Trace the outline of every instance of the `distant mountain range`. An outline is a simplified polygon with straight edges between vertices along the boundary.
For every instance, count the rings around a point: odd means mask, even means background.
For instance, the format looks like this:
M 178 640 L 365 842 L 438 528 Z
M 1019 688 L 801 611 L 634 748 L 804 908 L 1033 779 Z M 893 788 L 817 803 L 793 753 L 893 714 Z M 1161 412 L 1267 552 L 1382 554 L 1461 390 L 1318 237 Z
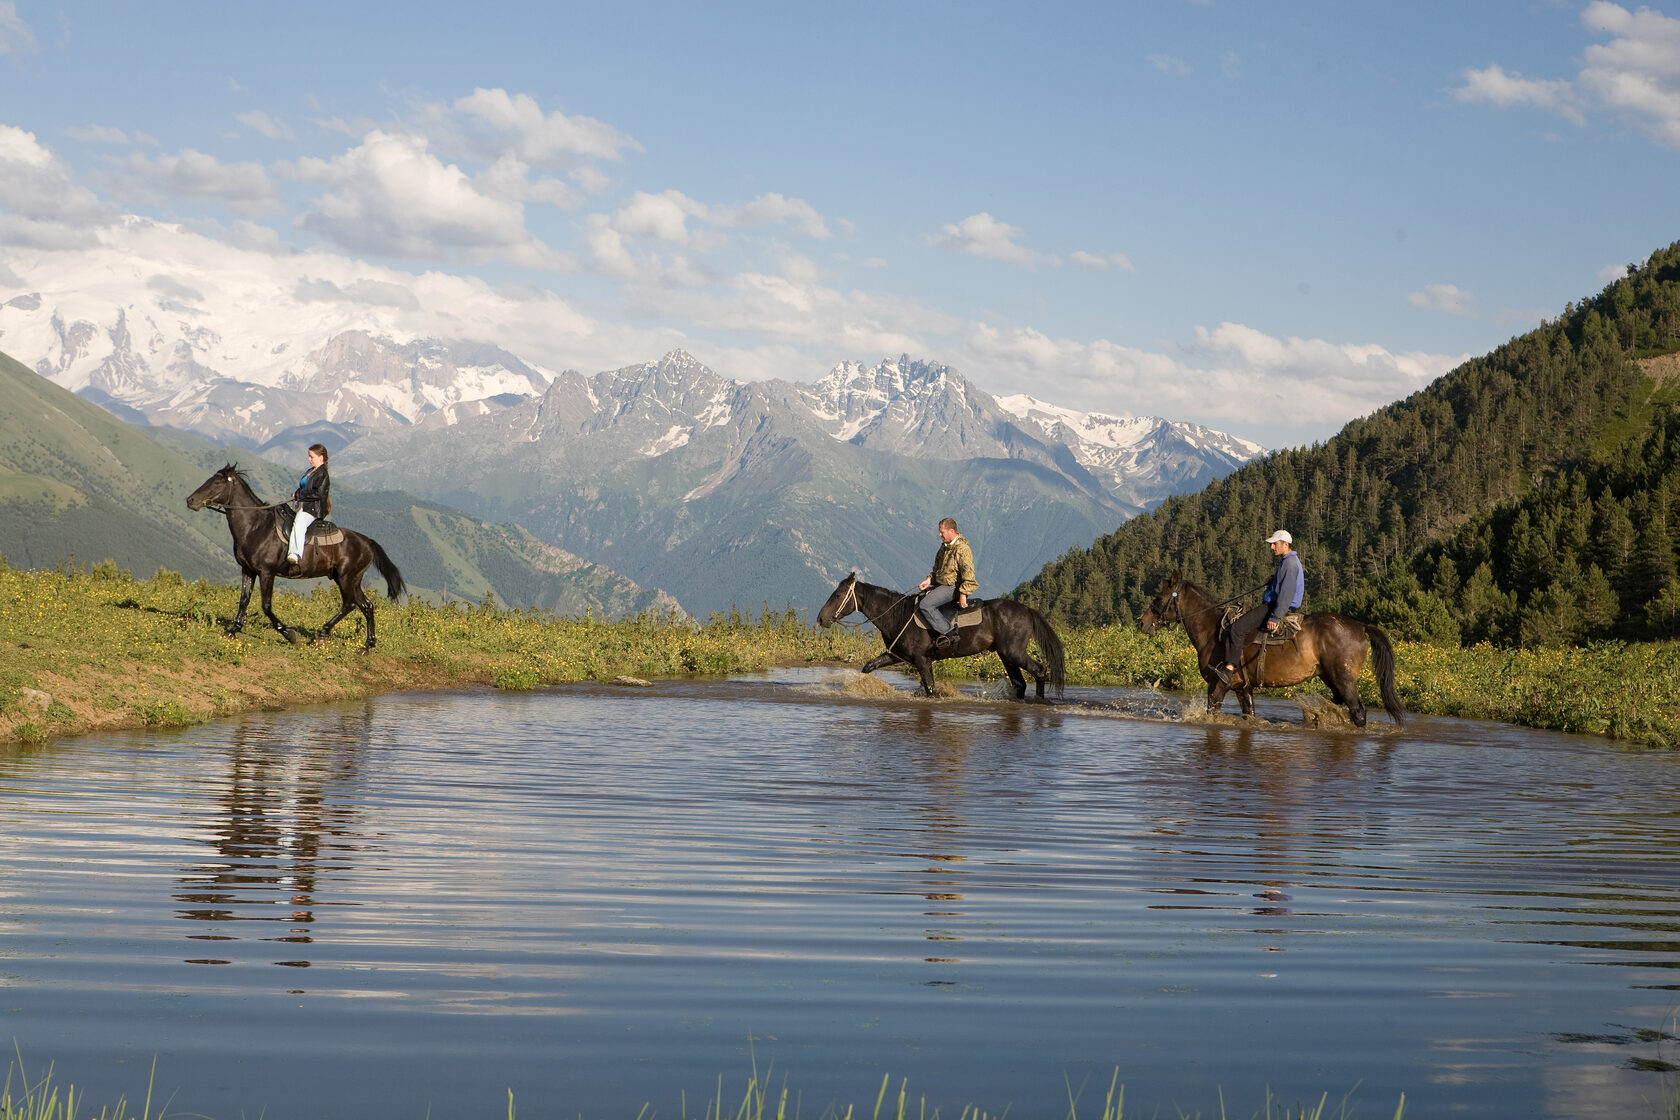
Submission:
M 366 436 L 339 454 L 339 470 L 364 486 L 396 485 L 487 518 L 517 522 L 540 537 L 674 594 L 700 616 L 736 604 L 812 604 L 853 567 L 879 582 L 909 586 L 927 572 L 938 518 L 954 515 L 976 547 L 980 579 L 1001 594 L 1074 544 L 1088 540 L 1187 484 L 1217 476 L 1261 450 L 1253 444 L 1162 421 L 1133 422 L 1062 414 L 1049 426 L 1024 402 L 1009 410 L 947 366 L 899 358 L 872 366 L 845 363 L 814 384 L 733 381 L 718 376 L 683 351 L 660 360 L 597 374 L 560 373 L 540 398 L 471 417 L 429 418 L 416 427 Z
M 17 567 L 51 567 L 111 560 L 143 577 L 165 567 L 191 577 L 233 582 L 238 576 L 224 519 L 186 511 L 185 497 L 223 463 L 233 459 L 248 471 L 259 494 L 274 500 L 292 491 L 297 472 L 182 431 L 132 427 L 0 353 L 0 555 Z M 485 524 L 451 509 L 395 491 L 371 492 L 335 487 L 339 520 L 380 540 L 398 562 L 413 592 L 433 598 L 481 600 L 490 592 L 502 603 L 613 617 L 676 606 L 675 600 L 539 540 L 515 526 Z
M 402 338 L 373 329 L 340 329 L 342 304 L 317 322 L 271 324 L 253 308 L 168 277 L 126 278 L 109 292 L 23 293 L 0 303 L 0 345 L 31 360 L 37 373 L 134 422 L 185 430 L 295 464 L 316 440 L 332 449 L 335 478 L 409 491 L 489 521 L 519 524 L 537 539 L 619 571 L 642 587 L 662 587 L 699 614 L 738 605 L 808 603 L 854 565 L 882 583 L 912 583 L 926 573 L 936 519 L 955 515 L 974 544 L 987 588 L 1001 594 L 1061 554 L 1165 499 L 1223 476 L 1263 452 L 1250 441 L 1169 420 L 1083 413 L 1027 397 L 992 398 L 949 366 L 902 356 L 872 365 L 847 361 L 813 384 L 774 380 L 747 384 L 718 376 L 681 350 L 659 360 L 603 373 L 557 372 L 483 342 Z

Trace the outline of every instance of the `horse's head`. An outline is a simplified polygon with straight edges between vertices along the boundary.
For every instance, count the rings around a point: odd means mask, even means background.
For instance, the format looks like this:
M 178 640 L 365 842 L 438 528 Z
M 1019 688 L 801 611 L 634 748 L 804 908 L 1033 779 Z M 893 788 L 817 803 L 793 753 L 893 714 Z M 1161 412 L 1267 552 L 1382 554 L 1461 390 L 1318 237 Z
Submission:
M 1140 628 L 1145 635 L 1153 634 L 1160 626 L 1182 621 L 1180 597 L 1184 581 L 1180 573 L 1174 573 L 1163 582 L 1154 599 L 1145 610 L 1140 621 Z
M 230 463 L 216 472 L 187 497 L 186 502 L 189 510 L 196 511 L 207 507 L 225 509 L 231 504 L 242 484 L 239 468 Z
M 856 590 L 858 573 L 854 570 L 847 578 L 841 581 L 818 613 L 817 620 L 819 626 L 826 629 L 842 618 L 860 609 L 860 605 Z

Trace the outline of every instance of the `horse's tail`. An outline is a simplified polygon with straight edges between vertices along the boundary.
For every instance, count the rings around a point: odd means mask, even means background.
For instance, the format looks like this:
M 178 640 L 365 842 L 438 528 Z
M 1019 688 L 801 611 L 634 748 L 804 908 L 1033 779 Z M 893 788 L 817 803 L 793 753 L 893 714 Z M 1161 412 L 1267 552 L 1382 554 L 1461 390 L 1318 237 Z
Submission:
M 1386 711 L 1397 724 L 1404 724 L 1405 711 L 1395 691 L 1395 656 L 1393 647 L 1389 639 L 1383 631 L 1374 626 L 1366 625 L 1366 630 L 1374 655 L 1374 674 L 1378 682 Z
M 1062 697 L 1065 684 L 1065 651 L 1061 641 L 1044 616 L 1029 606 L 1027 610 L 1032 623 L 1032 635 L 1045 659 L 1051 688 L 1058 699 Z
M 406 592 L 406 586 L 400 571 L 383 549 L 381 545 L 371 537 L 366 537 L 374 558 L 374 563 L 387 583 L 387 597 L 393 601 Z

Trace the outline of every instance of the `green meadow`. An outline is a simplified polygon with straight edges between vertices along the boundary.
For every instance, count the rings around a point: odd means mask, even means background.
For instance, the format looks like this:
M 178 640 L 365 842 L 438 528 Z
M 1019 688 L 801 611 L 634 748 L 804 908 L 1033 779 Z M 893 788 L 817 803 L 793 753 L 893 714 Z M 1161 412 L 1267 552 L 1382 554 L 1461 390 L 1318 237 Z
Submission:
M 723 675 L 796 665 L 857 665 L 880 651 L 879 639 L 865 627 L 815 628 L 807 611 L 790 607 L 715 615 L 703 621 L 655 613 L 613 622 L 479 604 L 377 601 L 378 647 L 363 656 L 359 615 L 349 618 L 321 645 L 287 643 L 253 605 L 242 635 L 224 636 L 237 604 L 237 587 L 184 579 L 168 570 L 140 580 L 108 563 L 81 570 L 25 571 L 0 562 L 0 741 L 31 742 L 108 727 L 190 725 L 219 715 L 407 690 L 484 686 L 521 691 L 581 681 Z M 1680 743 L 1680 644 L 1606 642 L 1579 648 L 1522 650 L 1397 643 L 1397 688 L 1408 710 L 1598 735 L 1626 744 L 1670 749 Z M 1068 684 L 1202 692 L 1195 657 L 1180 628 L 1145 636 L 1132 627 L 1108 626 L 1065 631 Z M 312 632 L 336 613 L 337 590 L 324 584 L 311 594 L 276 593 L 276 611 L 286 622 Z M 938 676 L 949 683 L 1002 678 L 999 659 L 990 654 L 937 663 Z M 1381 709 L 1367 670 L 1366 699 Z

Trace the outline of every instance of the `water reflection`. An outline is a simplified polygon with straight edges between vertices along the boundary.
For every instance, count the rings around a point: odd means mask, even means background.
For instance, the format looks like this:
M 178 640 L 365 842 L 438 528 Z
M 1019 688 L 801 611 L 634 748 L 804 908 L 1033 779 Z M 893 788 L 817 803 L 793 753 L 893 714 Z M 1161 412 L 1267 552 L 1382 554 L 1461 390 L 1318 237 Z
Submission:
M 355 1105 L 392 1085 L 425 1095 L 371 1102 L 386 1112 L 471 1114 L 513 1090 L 594 1117 L 680 1101 L 745 1067 L 748 1030 L 812 1100 L 857 1100 L 890 1071 L 942 1106 L 1056 1100 L 1066 1082 L 1121 1074 L 1129 1095 L 1150 1102 L 1361 1090 L 1384 1116 L 1401 1090 L 1419 1114 L 1618 1116 L 1656 1084 L 1653 1062 L 1671 1059 L 1679 957 L 1680 758 L 1612 753 L 1593 742 L 1422 722 L 1403 737 L 1183 725 L 1028 705 L 784 695 L 760 684 L 690 683 L 634 692 L 587 686 L 535 694 L 409 697 L 56 747 L 49 761 L 0 766 L 0 913 L 8 1004 L 25 1035 L 116 1053 L 140 1040 L 165 1052 L 169 1080 L 222 1091 L 191 1109 L 207 1115 L 318 1115 L 324 1098 Z M 307 974 L 308 999 L 283 994 Z
M 252 719 L 234 725 L 226 753 L 226 776 L 214 785 L 219 791 L 205 800 L 213 815 L 194 827 L 195 836 L 215 854 L 213 858 L 181 868 L 174 895 L 179 919 L 209 924 L 207 931 L 188 934 L 189 940 L 215 943 L 251 939 L 299 947 L 313 944 L 323 878 L 335 870 L 348 870 L 357 854 L 371 848 L 355 827 L 359 811 L 355 789 L 372 721 L 371 705 L 300 724 L 308 737 L 300 743 L 280 733 L 283 726 Z M 272 963 L 291 968 L 309 968 L 306 951 L 290 948 L 288 957 Z M 191 964 L 222 965 L 234 963 L 222 956 L 189 957 Z M 256 932 L 243 931 L 243 923 L 260 923 Z M 356 905 L 351 900 L 325 905 Z

